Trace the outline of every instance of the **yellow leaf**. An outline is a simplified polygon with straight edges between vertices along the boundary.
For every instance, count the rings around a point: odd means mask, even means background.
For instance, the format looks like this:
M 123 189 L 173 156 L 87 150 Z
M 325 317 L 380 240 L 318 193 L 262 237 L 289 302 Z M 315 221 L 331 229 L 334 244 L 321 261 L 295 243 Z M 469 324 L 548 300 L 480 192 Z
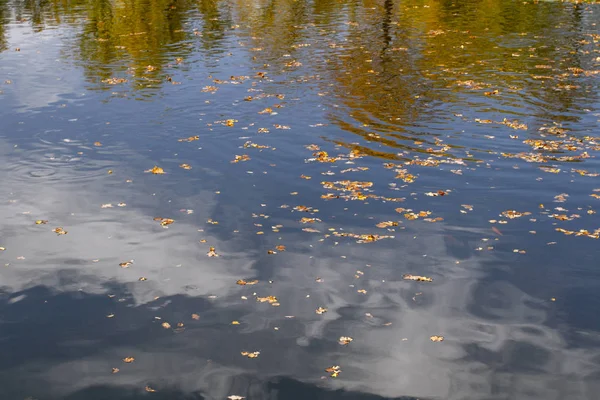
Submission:
M 145 171 L 146 172 L 150 172 L 154 174 L 165 174 L 164 170 L 161 167 L 155 166 L 153 168 Z
M 209 253 L 208 251 L 207 256 L 212 257 L 217 257 L 219 256 L 216 252 L 214 247 L 210 247 L 209 249 Z
M 335 365 L 325 369 L 326 372 L 330 373 L 330 376 L 334 378 L 338 376 L 341 371 L 341 367 L 337 365 Z
M 341 336 L 338 341 L 341 345 L 346 345 L 353 341 L 353 338 L 351 337 Z
M 403 279 L 408 280 L 419 281 L 428 282 L 432 282 L 433 279 L 428 277 L 415 275 L 407 274 L 406 273 L 403 277 Z

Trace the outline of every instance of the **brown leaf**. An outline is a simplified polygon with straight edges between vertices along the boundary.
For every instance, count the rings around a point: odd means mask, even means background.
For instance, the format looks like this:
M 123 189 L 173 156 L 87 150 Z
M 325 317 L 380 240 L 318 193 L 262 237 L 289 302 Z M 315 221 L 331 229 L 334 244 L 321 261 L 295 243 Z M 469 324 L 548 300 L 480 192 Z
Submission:
M 236 284 L 241 285 L 254 285 L 258 283 L 259 282 L 258 280 L 246 281 L 242 279 L 241 279 L 237 281 Z

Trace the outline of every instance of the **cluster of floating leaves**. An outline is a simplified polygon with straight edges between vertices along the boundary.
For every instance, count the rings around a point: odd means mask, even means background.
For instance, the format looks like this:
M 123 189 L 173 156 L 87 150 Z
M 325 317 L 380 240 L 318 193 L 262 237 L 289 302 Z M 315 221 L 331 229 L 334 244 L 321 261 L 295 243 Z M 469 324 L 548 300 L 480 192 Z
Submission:
M 325 181 L 321 182 L 322 186 L 326 189 L 334 190 L 342 193 L 339 194 L 327 193 L 321 196 L 322 199 L 328 199 L 326 200 L 337 199 L 355 200 L 364 201 L 370 199 L 394 202 L 401 202 L 405 200 L 404 198 L 388 197 L 374 194 L 367 191 L 373 186 L 373 182 L 368 182 L 344 180 L 342 181 L 337 181 L 333 182 Z
M 395 237 L 389 235 L 367 234 L 358 234 L 346 232 L 340 232 L 334 231 L 330 234 L 337 237 L 348 237 L 356 239 L 356 243 L 370 243 L 378 241 L 384 239 L 390 239 Z
M 340 366 L 339 365 L 335 365 L 325 369 L 326 372 L 329 373 L 332 378 L 335 378 L 339 376 L 339 375 L 342 371 Z
M 595 239 L 599 239 L 600 237 L 600 228 L 596 229 L 595 230 L 591 232 L 585 229 L 582 229 L 577 231 L 569 230 L 562 228 L 556 228 L 556 231 L 563 233 L 566 235 L 583 236 L 584 236 Z

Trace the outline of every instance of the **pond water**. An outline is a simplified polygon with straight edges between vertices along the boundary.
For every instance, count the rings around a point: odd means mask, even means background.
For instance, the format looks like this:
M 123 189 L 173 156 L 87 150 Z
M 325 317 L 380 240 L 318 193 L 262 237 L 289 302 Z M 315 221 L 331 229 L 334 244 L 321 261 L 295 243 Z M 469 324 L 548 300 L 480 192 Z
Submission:
M 2 399 L 307 399 L 597 399 L 600 392 L 600 180 L 600 4 L 594 2 L 394 0 L 361 1 L 173 0 L 0 0 L 0 390 Z

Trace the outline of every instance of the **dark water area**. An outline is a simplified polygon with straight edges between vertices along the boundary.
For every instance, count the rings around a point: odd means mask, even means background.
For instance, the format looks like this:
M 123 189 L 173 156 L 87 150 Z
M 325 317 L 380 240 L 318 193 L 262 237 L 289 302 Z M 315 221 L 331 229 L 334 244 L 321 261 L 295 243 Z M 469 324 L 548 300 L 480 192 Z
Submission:
M 472 399 L 600 399 L 600 87 L 600 4 L 594 2 L 391 0 L 365 1 L 88 0 L 0 2 L 0 400 L 197 399 Z

